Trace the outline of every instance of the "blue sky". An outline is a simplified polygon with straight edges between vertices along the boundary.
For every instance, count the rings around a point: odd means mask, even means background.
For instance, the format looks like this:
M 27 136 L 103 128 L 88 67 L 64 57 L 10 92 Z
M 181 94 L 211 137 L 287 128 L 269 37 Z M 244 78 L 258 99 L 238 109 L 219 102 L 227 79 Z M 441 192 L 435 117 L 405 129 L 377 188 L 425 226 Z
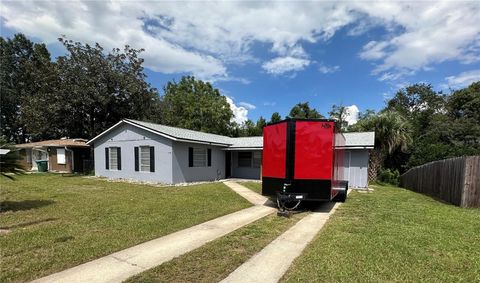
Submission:
M 384 101 L 402 87 L 415 82 L 430 82 L 436 90 L 459 89 L 480 78 L 480 1 L 398 2 L 221 2 L 85 2 L 43 2 L 2 1 L 0 5 L 1 17 L 1 35 L 7 38 L 20 31 L 38 42 L 45 42 L 55 57 L 65 52 L 55 39 L 63 34 L 71 39 L 89 43 L 98 42 L 107 49 L 128 44 L 136 48 L 145 48 L 143 55 L 149 82 L 160 90 L 166 82 L 173 79 L 178 80 L 183 75 L 192 75 L 211 82 L 227 96 L 239 123 L 248 118 L 255 121 L 261 115 L 268 118 L 275 110 L 284 116 L 295 103 L 307 101 L 325 116 L 333 104 L 348 106 L 351 112 L 351 123 L 355 122 L 355 113 L 369 109 L 380 110 L 384 105 Z

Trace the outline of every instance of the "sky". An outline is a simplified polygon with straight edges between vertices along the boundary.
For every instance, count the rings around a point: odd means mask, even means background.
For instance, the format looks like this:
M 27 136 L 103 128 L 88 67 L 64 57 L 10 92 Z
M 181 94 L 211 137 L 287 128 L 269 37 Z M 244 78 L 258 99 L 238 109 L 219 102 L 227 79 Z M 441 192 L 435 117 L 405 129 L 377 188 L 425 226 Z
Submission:
M 308 102 L 325 116 L 334 104 L 348 107 L 350 123 L 355 123 L 358 113 L 367 109 L 380 110 L 388 99 L 399 89 L 414 83 L 429 83 L 438 91 L 450 92 L 480 79 L 480 1 L 423 1 L 411 2 L 339 1 L 335 2 L 317 1 L 280 1 L 276 2 L 238 1 L 215 2 L 211 1 L 123 1 L 119 2 L 101 1 L 42 1 L 30 2 L 1 0 L 0 5 L 0 31 L 2 37 L 10 37 L 19 32 L 26 34 L 32 41 L 45 43 L 54 57 L 65 54 L 65 50 L 57 39 L 62 34 L 73 40 L 92 44 L 97 42 L 106 49 L 128 45 L 146 50 L 142 53 L 148 81 L 161 92 L 167 81 L 178 80 L 186 74 L 210 82 L 226 96 L 239 124 L 249 118 L 255 121 L 261 116 L 269 118 L 273 112 L 279 112 L 284 117 L 295 103 Z

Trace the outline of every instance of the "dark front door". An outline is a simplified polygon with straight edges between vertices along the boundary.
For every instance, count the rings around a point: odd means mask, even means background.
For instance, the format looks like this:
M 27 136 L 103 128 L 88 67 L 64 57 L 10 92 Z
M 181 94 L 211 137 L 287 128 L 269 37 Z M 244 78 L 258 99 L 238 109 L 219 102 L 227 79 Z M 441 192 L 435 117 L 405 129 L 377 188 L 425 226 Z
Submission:
M 226 151 L 225 157 L 226 155 L 225 170 L 225 176 L 226 178 L 230 178 L 231 176 L 231 154 L 233 154 L 229 151 Z

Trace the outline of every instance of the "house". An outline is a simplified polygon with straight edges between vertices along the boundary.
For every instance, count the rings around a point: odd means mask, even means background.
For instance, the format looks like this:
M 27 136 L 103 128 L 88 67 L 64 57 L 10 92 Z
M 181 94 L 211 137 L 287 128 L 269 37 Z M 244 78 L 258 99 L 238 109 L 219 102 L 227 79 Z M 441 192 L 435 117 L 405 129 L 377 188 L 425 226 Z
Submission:
M 95 159 L 95 175 L 115 179 L 132 179 L 141 181 L 158 182 L 170 184 L 188 182 L 217 180 L 227 178 L 237 178 L 260 179 L 263 142 L 263 137 L 244 137 L 234 138 L 134 120 L 124 119 L 86 143 L 93 146 Z M 356 147 L 348 150 L 367 151 L 367 165 L 368 163 L 368 151 L 373 145 L 373 141 L 369 144 L 365 144 L 363 150 Z M 352 162 L 352 168 L 357 164 Z M 347 142 L 346 148 L 351 145 Z
M 38 171 L 37 162 L 38 161 L 42 160 L 47 161 L 48 171 L 65 173 L 80 172 L 84 172 L 85 161 L 90 160 L 90 155 L 91 151 L 90 146 L 86 144 L 87 140 L 83 139 L 61 139 L 57 140 L 49 140 L 15 145 L 15 147 L 19 152 L 22 158 L 21 163 L 26 170 L 31 171 Z

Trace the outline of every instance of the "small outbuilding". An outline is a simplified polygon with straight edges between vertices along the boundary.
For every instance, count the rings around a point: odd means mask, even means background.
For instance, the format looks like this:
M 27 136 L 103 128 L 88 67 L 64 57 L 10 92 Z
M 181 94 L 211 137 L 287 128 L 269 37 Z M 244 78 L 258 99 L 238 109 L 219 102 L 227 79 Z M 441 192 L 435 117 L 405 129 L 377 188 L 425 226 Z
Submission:
M 345 148 L 344 173 L 345 178 L 349 183 L 349 187 L 360 188 L 364 188 L 368 187 L 368 179 L 369 165 L 370 151 L 374 149 L 375 132 L 352 132 L 348 133 L 343 133 L 345 140 Z
M 37 171 L 39 170 L 37 161 L 42 161 L 47 163 L 46 170 L 53 172 L 60 172 L 64 173 L 83 172 L 89 167 L 91 152 L 90 147 L 85 139 L 61 139 L 57 140 L 48 140 L 36 142 L 20 144 L 15 145 L 22 158 L 21 163 L 27 171 Z

